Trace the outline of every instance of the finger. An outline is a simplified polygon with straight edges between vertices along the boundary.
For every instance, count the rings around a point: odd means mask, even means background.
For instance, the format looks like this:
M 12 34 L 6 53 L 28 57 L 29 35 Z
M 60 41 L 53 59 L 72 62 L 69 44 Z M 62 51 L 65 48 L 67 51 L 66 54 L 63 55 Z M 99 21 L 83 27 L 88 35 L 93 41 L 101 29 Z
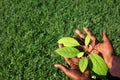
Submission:
M 79 61 L 79 58 L 75 57 L 71 59 L 74 64 L 77 65 L 78 65 Z
M 75 58 L 77 57 L 73 58 L 69 59 L 71 58 L 65 58 L 66 63 L 68 64 L 71 69 L 77 69 L 78 68 L 79 58 Z
M 54 65 L 57 69 L 58 68 L 66 74 L 69 72 L 69 69 L 64 66 L 65 65 L 60 64 L 56 64 Z
M 75 31 L 81 38 L 85 39 L 85 35 L 79 30 L 78 29 Z
M 103 41 L 105 42 L 109 42 L 109 39 L 106 32 L 103 32 Z
M 77 69 L 77 71 L 73 70 L 70 69 L 70 70 L 63 65 L 61 64 L 57 64 L 54 66 L 60 69 L 60 70 L 64 72 L 67 76 L 73 80 L 83 80 L 84 78 L 85 77 L 81 74 L 80 73 Z
M 72 62 L 70 58 L 64 58 L 66 62 L 70 67 Z
M 59 44 L 59 48 L 62 48 L 63 46 L 63 44 Z
M 71 69 L 75 69 L 76 67 L 75 62 L 73 62 L 73 60 L 69 58 L 64 58 L 66 62 L 69 66 Z
M 85 32 L 91 36 L 91 40 L 95 41 L 96 39 L 96 38 L 92 33 L 87 27 L 85 27 L 83 28 Z
M 91 51 L 94 53 L 99 54 L 99 51 L 95 49 Z
M 89 77 L 90 76 L 90 72 L 88 68 L 87 68 L 84 73 L 83 73 L 85 77 Z

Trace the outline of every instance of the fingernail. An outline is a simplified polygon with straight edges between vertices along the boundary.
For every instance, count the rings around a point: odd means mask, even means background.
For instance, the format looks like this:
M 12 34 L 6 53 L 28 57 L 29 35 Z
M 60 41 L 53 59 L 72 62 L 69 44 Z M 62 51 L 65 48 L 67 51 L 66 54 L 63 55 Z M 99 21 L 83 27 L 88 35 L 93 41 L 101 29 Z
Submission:
M 57 64 L 55 64 L 54 67 L 57 67 Z
M 77 30 L 74 31 L 77 33 L 81 32 L 77 29 Z

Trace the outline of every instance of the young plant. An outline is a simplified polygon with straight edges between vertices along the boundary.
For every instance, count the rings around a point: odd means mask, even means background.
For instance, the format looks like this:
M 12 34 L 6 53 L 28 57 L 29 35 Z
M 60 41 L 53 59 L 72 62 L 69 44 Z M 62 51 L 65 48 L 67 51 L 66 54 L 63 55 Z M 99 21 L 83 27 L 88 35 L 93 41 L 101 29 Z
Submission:
M 76 48 L 74 47 L 79 46 L 81 46 L 77 40 L 73 38 L 69 37 L 64 37 L 59 40 L 58 41 L 59 44 L 63 44 L 64 46 L 63 48 L 59 48 L 56 50 L 54 51 L 63 57 L 69 58 L 73 58 L 75 57 L 80 58 L 79 64 L 79 68 L 81 72 L 84 72 L 85 71 L 88 66 L 90 70 L 90 71 L 92 75 L 91 75 L 92 77 L 105 76 L 107 75 L 108 68 L 103 59 L 103 58 L 95 53 L 89 52 L 91 53 L 89 53 L 85 51 L 84 52 L 79 50 Z M 87 35 L 85 39 L 85 43 L 84 41 L 85 46 L 88 46 L 90 42 L 90 35 Z M 89 54 L 89 58 L 88 56 Z

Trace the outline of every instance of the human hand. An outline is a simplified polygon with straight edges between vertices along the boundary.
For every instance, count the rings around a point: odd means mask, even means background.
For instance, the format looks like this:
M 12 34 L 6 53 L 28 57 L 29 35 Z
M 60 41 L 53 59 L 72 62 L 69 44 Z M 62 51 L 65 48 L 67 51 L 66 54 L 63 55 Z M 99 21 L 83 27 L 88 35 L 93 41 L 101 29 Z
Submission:
M 80 42 L 82 49 L 83 47 L 84 51 L 89 52 L 93 52 L 98 54 L 99 52 L 96 48 L 95 50 L 95 46 L 99 43 L 98 42 L 96 38 L 92 33 L 87 27 L 85 27 L 83 28 L 86 33 L 90 35 L 91 41 L 91 43 L 87 46 L 86 47 L 84 43 L 83 45 L 84 41 L 81 43 Z M 77 29 L 75 32 L 80 36 L 76 37 L 75 36 L 76 40 L 79 40 L 79 38 L 85 39 L 86 36 L 79 30 Z
M 89 52 L 98 53 L 96 54 L 101 53 L 108 67 L 111 68 L 112 66 L 112 61 L 114 56 L 113 53 L 113 48 L 108 37 L 107 36 L 106 32 L 103 32 L 103 41 L 102 43 L 97 41 L 97 40 L 96 38 L 88 28 L 84 27 L 84 31 L 88 34 L 90 34 L 91 38 L 91 43 L 87 46 L 81 45 L 82 49 L 83 47 L 85 51 Z M 80 72 L 78 68 L 78 61 L 80 61 L 76 58 L 72 58 L 72 59 L 65 58 L 65 60 L 68 64 L 70 67 L 71 68 L 68 68 L 64 66 L 61 64 L 57 64 L 54 66 L 60 69 L 69 77 L 74 80 L 81 80 L 86 79 L 88 80 L 89 78 L 89 76 L 90 74 L 88 69 L 83 73 Z M 85 35 L 79 30 L 76 30 L 76 33 L 83 39 L 85 39 Z M 77 39 L 78 39 L 78 37 L 74 37 Z M 62 46 L 60 48 L 60 46 L 59 44 L 60 49 Z
M 111 68 L 112 67 L 112 63 L 114 55 L 114 53 L 113 55 L 114 51 L 111 43 L 108 37 L 106 32 L 103 32 L 103 42 L 102 43 L 98 43 L 95 47 L 102 55 L 108 67 Z
M 82 46 L 86 51 L 91 52 L 97 53 L 101 53 L 108 67 L 111 68 L 112 66 L 112 61 L 114 56 L 113 53 L 113 48 L 108 37 L 107 36 L 106 32 L 103 32 L 103 42 L 102 43 L 98 42 L 96 38 L 92 33 L 87 27 L 84 27 L 84 31 L 88 34 L 90 34 L 92 42 L 87 46 L 89 47 L 83 46 Z M 81 38 L 85 39 L 85 35 L 79 30 L 76 30 L 76 32 Z
M 89 80 L 89 79 L 90 75 L 89 77 L 90 74 L 88 69 L 85 69 L 87 70 L 83 73 L 81 73 L 78 66 L 79 60 L 78 58 L 70 58 L 72 59 L 68 58 L 65 58 L 66 63 L 68 64 L 70 68 L 68 68 L 61 64 L 55 64 L 55 67 L 59 68 L 60 70 L 64 72 L 67 76 L 73 80 Z M 60 48 L 64 47 L 60 44 L 59 47 Z

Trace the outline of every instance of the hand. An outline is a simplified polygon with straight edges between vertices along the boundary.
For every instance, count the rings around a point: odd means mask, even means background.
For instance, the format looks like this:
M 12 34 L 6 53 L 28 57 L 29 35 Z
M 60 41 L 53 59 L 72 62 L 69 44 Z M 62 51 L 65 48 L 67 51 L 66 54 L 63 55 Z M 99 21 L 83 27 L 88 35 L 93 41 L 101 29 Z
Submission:
M 114 53 L 113 55 L 114 51 L 110 41 L 108 37 L 106 32 L 103 32 L 103 43 L 98 43 L 95 48 L 101 53 L 108 67 L 111 68 L 112 67 L 112 63 L 114 55 Z
M 90 35 L 91 41 L 91 43 L 87 46 L 85 46 L 85 44 L 82 44 L 85 42 L 79 43 L 84 45 L 82 45 L 81 46 L 85 51 L 89 52 L 93 52 L 98 54 L 99 52 L 96 48 L 95 50 L 95 46 L 99 43 L 98 42 L 96 38 L 92 33 L 87 27 L 85 27 L 83 28 L 86 33 Z M 77 29 L 75 32 L 81 37 L 75 37 L 78 41 L 79 39 L 80 38 L 85 39 L 85 35 L 79 30 Z M 81 41 L 80 40 L 80 42 L 81 42 Z
M 63 71 L 67 76 L 73 80 L 89 80 L 89 76 L 90 78 L 89 74 L 89 70 L 88 69 L 83 73 L 81 73 L 78 67 L 79 58 L 78 60 L 78 58 L 74 58 L 68 59 L 70 58 L 65 58 L 66 63 L 71 67 L 69 68 L 68 68 L 61 64 L 55 64 L 55 68 L 56 67 Z M 59 48 L 62 48 L 64 46 L 60 45 L 59 44 Z
M 103 42 L 102 43 L 98 42 L 94 35 L 92 33 L 87 27 L 84 27 L 84 31 L 88 34 L 90 34 L 92 42 L 91 41 L 91 45 L 90 43 L 88 47 L 84 46 L 82 47 L 89 52 L 100 53 L 101 53 L 108 67 L 111 68 L 112 66 L 112 61 L 114 56 L 113 53 L 113 48 L 108 37 L 107 36 L 106 32 L 103 32 Z M 76 30 L 76 32 L 81 38 L 85 39 L 85 35 L 79 30 Z

